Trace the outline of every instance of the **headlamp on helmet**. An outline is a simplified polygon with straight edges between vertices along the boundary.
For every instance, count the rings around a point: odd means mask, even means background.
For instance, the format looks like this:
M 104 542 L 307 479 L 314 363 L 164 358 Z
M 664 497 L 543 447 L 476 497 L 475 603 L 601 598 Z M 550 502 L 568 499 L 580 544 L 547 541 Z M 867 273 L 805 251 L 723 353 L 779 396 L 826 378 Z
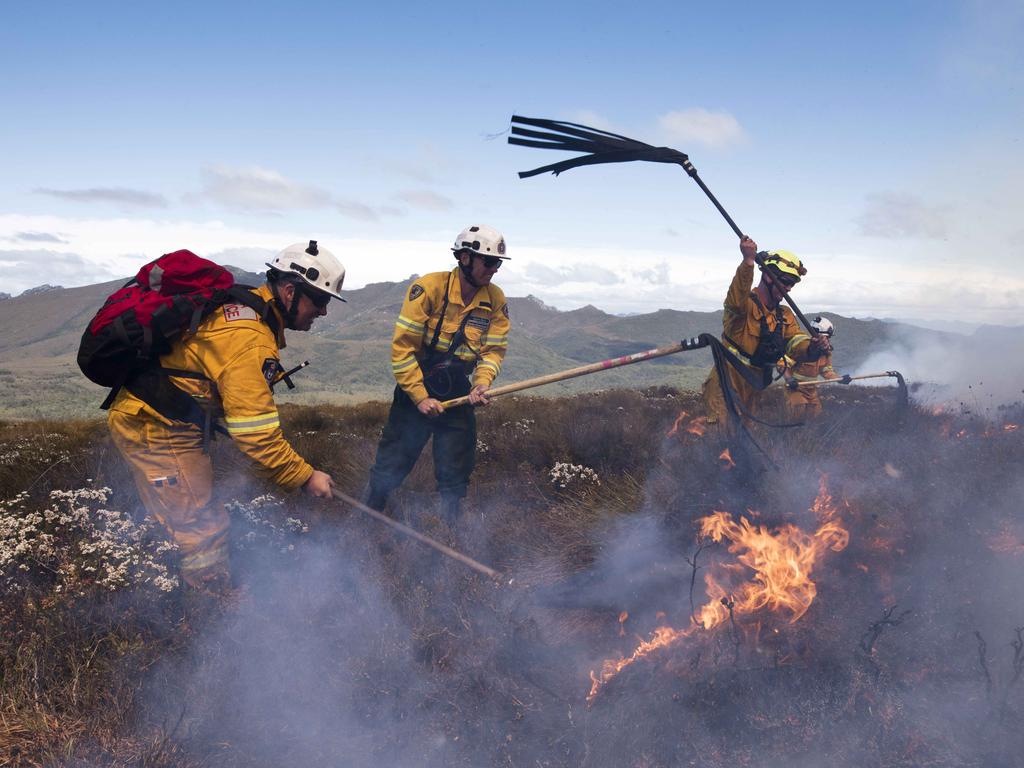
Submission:
M 308 286 L 333 298 L 344 301 L 340 294 L 345 274 L 345 268 L 331 252 L 318 246 L 317 241 L 311 239 L 307 245 L 297 243 L 289 246 L 278 254 L 266 265 L 278 273 L 296 275 Z
M 506 256 L 506 244 L 503 235 L 494 228 L 484 225 L 475 225 L 466 228 L 458 235 L 451 250 L 457 255 L 463 251 L 481 256 L 507 260 L 511 257 Z

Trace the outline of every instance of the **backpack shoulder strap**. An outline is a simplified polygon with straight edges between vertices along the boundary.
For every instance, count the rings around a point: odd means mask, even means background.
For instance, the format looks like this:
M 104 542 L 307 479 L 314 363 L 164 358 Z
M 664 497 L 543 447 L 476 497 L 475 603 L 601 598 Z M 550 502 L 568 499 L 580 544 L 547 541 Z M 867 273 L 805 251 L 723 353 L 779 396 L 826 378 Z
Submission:
M 240 284 L 236 284 L 227 291 L 228 300 L 248 307 L 255 311 L 260 320 L 270 327 L 276 338 L 280 335 L 280 325 L 270 303 L 254 293 L 256 287 Z

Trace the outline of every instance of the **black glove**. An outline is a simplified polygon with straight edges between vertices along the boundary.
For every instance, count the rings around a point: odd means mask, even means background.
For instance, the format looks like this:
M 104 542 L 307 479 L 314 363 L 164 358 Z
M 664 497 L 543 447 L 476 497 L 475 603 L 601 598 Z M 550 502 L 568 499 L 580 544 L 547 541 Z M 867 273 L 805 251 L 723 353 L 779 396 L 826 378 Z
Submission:
M 799 386 L 799 382 L 795 379 L 791 379 L 786 382 L 786 386 L 791 390 L 797 390 Z
M 841 382 L 844 384 L 850 384 L 852 381 L 852 377 L 848 374 L 847 374 L 842 377 Z

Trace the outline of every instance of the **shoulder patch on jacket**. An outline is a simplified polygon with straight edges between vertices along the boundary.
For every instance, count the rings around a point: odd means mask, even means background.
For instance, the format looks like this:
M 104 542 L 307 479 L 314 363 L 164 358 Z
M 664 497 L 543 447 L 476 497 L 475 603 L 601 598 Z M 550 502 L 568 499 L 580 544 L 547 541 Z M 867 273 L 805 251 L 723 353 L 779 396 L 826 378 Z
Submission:
M 413 285 L 410 289 L 408 297 L 409 301 L 413 301 L 423 295 L 425 291 L 423 287 L 417 283 Z
M 263 363 L 262 368 L 262 374 L 268 384 L 273 384 L 281 368 L 280 362 L 275 358 L 266 358 Z
M 222 307 L 225 321 L 248 320 L 259 320 L 256 312 L 250 307 L 240 304 L 225 304 Z
M 510 318 L 509 312 L 508 305 L 507 303 L 502 306 L 501 311 L 506 318 Z

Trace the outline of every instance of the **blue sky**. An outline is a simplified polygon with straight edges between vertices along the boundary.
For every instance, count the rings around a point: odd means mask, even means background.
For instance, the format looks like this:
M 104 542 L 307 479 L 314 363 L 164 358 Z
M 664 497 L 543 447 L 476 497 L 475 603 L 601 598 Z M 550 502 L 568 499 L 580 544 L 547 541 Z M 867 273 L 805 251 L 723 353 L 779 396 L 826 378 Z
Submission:
M 1024 123 L 1024 2 L 733 3 L 398 4 L 294 3 L 6 3 L 0 11 L 0 158 L 0 291 L 14 293 L 43 282 L 70 286 L 129 274 L 143 261 L 181 247 L 252 269 L 290 242 L 316 237 L 346 263 L 350 287 L 449 267 L 448 242 L 469 222 L 491 223 L 506 234 L 512 259 L 497 281 L 512 295 L 534 294 L 562 309 L 590 303 L 615 312 L 717 308 L 737 260 L 734 236 L 699 190 L 677 167 L 632 163 L 519 181 L 514 173 L 563 157 L 504 143 L 511 113 L 575 120 L 683 150 L 743 229 L 766 247 L 785 247 L 805 257 L 811 272 L 796 296 L 804 308 L 856 315 L 1014 324 L 1024 321 L 1021 127 Z

